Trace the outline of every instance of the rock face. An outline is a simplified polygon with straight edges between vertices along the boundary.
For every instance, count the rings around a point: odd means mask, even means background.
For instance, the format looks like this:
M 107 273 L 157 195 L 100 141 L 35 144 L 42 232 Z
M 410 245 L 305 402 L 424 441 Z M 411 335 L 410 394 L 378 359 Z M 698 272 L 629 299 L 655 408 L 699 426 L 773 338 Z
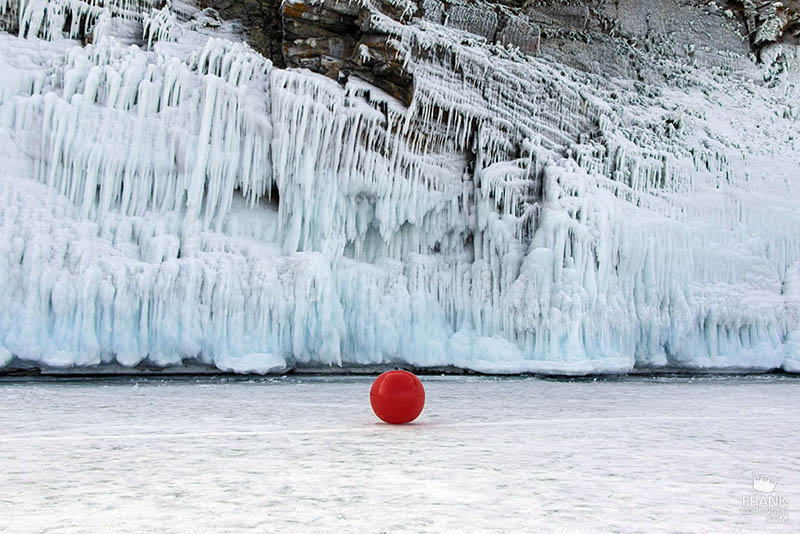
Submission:
M 791 60 L 782 49 L 773 50 L 772 45 L 783 43 L 797 44 L 800 39 L 800 3 L 795 0 L 781 2 L 770 0 L 724 0 L 677 3 L 654 0 L 552 0 L 541 2 L 508 2 L 426 0 L 417 3 L 382 0 L 366 4 L 343 0 L 291 1 L 263 0 L 199 0 L 199 7 L 214 9 L 212 16 L 238 23 L 244 31 L 251 46 L 271 60 L 274 66 L 307 68 L 335 80 L 345 80 L 353 72 L 408 104 L 413 93 L 413 79 L 395 36 L 376 25 L 374 12 L 402 23 L 418 20 L 464 31 L 470 35 L 498 45 L 516 48 L 529 55 L 540 54 L 584 71 L 628 77 L 645 82 L 658 82 L 671 75 L 652 61 L 653 56 L 695 62 L 709 56 L 696 44 L 714 41 L 714 49 L 742 53 L 749 47 L 760 57 L 766 48 L 763 61 L 775 64 L 771 71 L 783 71 Z M 65 18 L 81 21 L 79 28 L 90 28 L 98 11 L 88 3 L 53 0 L 49 4 Z M 0 24 L 15 34 L 19 18 L 16 0 L 6 0 L 7 7 L 0 9 Z M 142 12 L 160 8 L 171 2 L 145 0 L 130 3 Z M 708 67 L 719 67 L 719 59 L 712 59 Z
M 1 5 L 24 38 L 0 34 L 0 328 L 0 357 L 54 365 L 172 365 L 190 359 L 231 370 L 264 372 L 299 365 L 369 365 L 396 362 L 497 372 L 623 372 L 635 367 L 800 369 L 800 137 L 793 4 L 657 0 L 502 2 L 380 0 L 219 3 L 54 0 Z
M 543 2 L 505 2 L 425 0 L 416 4 L 381 0 L 367 5 L 343 0 L 238 2 L 217 0 L 203 0 L 203 4 L 215 8 L 224 18 L 239 20 L 244 27 L 251 45 L 273 61 L 273 65 L 307 68 L 335 80 L 344 80 L 353 72 L 408 104 L 413 93 L 413 76 L 406 70 L 406 60 L 400 57 L 395 35 L 383 31 L 374 21 L 373 10 L 404 24 L 415 19 L 464 31 L 473 36 L 499 45 L 514 47 L 527 54 L 541 53 L 573 67 L 599 74 L 612 74 L 656 83 L 671 74 L 658 67 L 658 61 L 668 57 L 681 61 L 706 63 L 710 68 L 719 67 L 719 59 L 710 58 L 698 43 L 713 42 L 713 49 L 740 54 L 752 47 L 756 53 L 773 43 L 796 42 L 800 31 L 800 10 L 795 2 L 720 0 L 713 2 L 676 3 L 657 0 L 559 0 Z
M 0 29 L 4 29 L 11 33 L 18 33 L 19 29 L 18 24 L 19 19 L 18 6 L 17 2 L 0 2 Z
M 413 87 L 411 75 L 405 68 L 401 51 L 394 41 L 394 37 L 374 24 L 369 10 L 358 3 L 345 0 L 326 0 L 314 3 L 290 0 L 282 3 L 281 10 L 283 29 L 283 54 L 287 66 L 306 68 L 335 80 L 346 80 L 350 73 L 358 73 L 359 77 L 372 83 L 406 103 L 410 103 Z M 410 20 L 412 13 L 401 11 L 388 4 L 376 4 L 378 9 L 402 22 Z
M 750 42 L 757 55 L 759 61 L 767 66 L 764 78 L 768 83 L 775 84 L 779 83 L 778 78 L 797 64 L 800 60 L 797 50 L 800 43 L 800 1 L 794 0 L 779 1 L 761 0 L 744 0 L 740 2 L 729 2 L 743 16 Z
M 741 0 L 743 1 L 730 1 L 731 7 L 739 8 L 744 18 L 751 43 L 757 50 L 774 43 L 782 43 L 786 42 L 797 44 L 800 40 L 800 2 L 796 0 L 775 1 L 771 0 Z
M 282 52 L 282 40 L 283 36 L 280 12 L 281 0 L 200 0 L 199 5 L 204 8 L 210 7 L 216 10 L 223 19 L 234 20 L 241 24 L 246 34 L 248 43 L 256 50 L 272 61 L 275 66 L 282 67 L 284 64 Z

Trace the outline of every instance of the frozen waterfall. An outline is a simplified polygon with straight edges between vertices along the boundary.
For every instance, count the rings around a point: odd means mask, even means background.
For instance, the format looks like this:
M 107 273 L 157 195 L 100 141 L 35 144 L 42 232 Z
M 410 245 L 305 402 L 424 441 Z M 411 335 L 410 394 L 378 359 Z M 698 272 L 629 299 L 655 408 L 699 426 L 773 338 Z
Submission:
M 778 86 L 766 86 L 724 70 L 686 66 L 689 84 L 652 89 L 622 78 L 600 77 L 428 20 L 398 21 L 364 0 L 355 3 L 372 12 L 372 24 L 391 34 L 415 81 L 410 104 L 355 76 L 339 82 L 303 69 L 280 69 L 242 42 L 233 25 L 202 23 L 207 14 L 186 3 L 136 0 L 0 0 L 0 16 L 13 15 L 17 32 L 0 32 L 0 367 L 15 359 L 60 367 L 104 364 L 168 366 L 190 359 L 235 372 L 270 372 L 297 365 L 334 366 L 403 363 L 419 366 L 453 366 L 486 372 L 592 373 L 629 371 L 634 367 L 800 369 L 800 108 L 800 76 L 790 71 Z

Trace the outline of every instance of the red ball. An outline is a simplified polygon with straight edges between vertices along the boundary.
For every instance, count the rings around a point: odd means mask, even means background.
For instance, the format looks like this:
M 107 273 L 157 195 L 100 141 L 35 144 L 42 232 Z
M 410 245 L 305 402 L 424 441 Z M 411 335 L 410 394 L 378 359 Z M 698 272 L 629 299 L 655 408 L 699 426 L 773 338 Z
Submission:
M 425 398 L 425 392 L 421 381 L 412 373 L 402 370 L 393 370 L 381 374 L 372 385 L 370 393 L 370 400 L 373 411 L 384 422 L 392 424 L 404 424 L 412 421 L 420 415 L 424 406 Z

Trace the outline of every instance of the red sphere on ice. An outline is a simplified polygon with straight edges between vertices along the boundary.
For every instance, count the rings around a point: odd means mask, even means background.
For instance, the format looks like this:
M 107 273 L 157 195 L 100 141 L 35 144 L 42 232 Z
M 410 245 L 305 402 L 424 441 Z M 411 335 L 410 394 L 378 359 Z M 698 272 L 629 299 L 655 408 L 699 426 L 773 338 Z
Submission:
M 417 418 L 422 411 L 425 400 L 425 392 L 421 381 L 412 373 L 400 369 L 383 373 L 376 379 L 371 388 L 370 395 L 370 400 L 373 411 L 384 422 L 392 424 L 402 424 L 410 422 Z

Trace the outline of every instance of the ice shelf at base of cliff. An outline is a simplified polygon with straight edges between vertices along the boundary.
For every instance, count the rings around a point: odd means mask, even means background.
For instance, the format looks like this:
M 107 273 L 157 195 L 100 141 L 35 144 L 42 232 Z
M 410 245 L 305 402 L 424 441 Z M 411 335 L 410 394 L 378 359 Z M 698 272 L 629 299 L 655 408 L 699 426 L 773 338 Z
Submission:
M 777 89 L 695 69 L 696 83 L 647 91 L 624 79 L 603 79 L 427 21 L 400 23 L 375 10 L 373 24 L 394 35 L 415 79 L 412 102 L 404 102 L 356 76 L 338 82 L 303 69 L 279 69 L 237 39 L 235 27 L 203 22 L 211 15 L 191 3 L 108 2 L 24 2 L 0 4 L 20 17 L 18 36 L 0 32 L 0 366 L 19 360 L 55 367 L 175 365 L 190 359 L 225 371 L 267 373 L 295 366 L 408 364 L 420 367 L 458 367 L 488 373 L 614 373 L 647 368 L 800 370 L 800 123 L 786 103 L 799 96 L 793 73 Z

